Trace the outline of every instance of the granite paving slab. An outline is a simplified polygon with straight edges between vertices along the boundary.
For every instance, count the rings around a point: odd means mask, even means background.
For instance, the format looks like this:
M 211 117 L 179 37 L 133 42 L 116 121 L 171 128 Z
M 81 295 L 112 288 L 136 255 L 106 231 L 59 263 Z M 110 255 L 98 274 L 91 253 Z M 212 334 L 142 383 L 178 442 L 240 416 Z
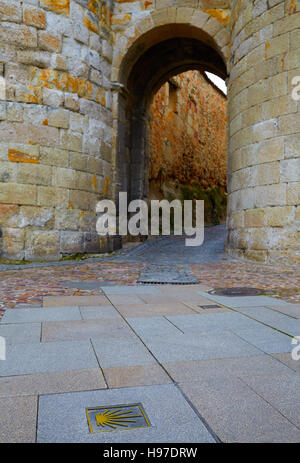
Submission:
M 178 302 L 169 302 L 167 303 L 132 304 L 124 304 L 116 306 L 118 310 L 125 318 L 146 317 L 151 317 L 156 316 L 161 317 L 169 315 L 184 314 L 191 314 L 196 313 L 192 309 Z
M 212 330 L 216 329 L 217 330 L 244 329 L 249 328 L 247 329 L 255 328 L 259 323 L 253 320 L 252 320 L 241 314 L 227 311 L 226 313 L 213 313 L 195 314 L 183 316 L 181 315 L 167 316 L 166 318 L 177 327 L 184 332 L 198 332 Z
M 91 319 L 78 321 L 56 322 L 46 322 L 42 324 L 42 342 L 47 342 L 62 341 L 66 340 L 71 341 L 89 339 L 93 337 L 100 338 L 105 342 L 110 339 L 115 340 L 119 338 L 127 338 L 134 337 L 134 333 L 130 329 L 123 319 L 119 318 L 113 318 L 109 319 Z
M 278 311 L 279 312 L 286 315 L 297 318 L 298 320 L 300 317 L 300 304 L 284 304 L 286 305 L 272 306 L 267 306 L 267 308 Z
M 107 339 L 103 341 L 101 338 L 92 338 L 93 346 L 99 362 L 102 368 L 106 368 L 128 366 L 135 366 L 156 364 L 155 360 L 148 350 L 141 341 L 136 338 L 129 339 Z
M 276 306 L 280 306 L 285 305 L 285 301 L 269 297 L 270 296 L 250 296 L 238 297 L 218 296 L 210 294 L 205 292 L 199 291 L 199 295 L 208 299 L 210 299 L 216 302 L 231 308 L 246 307 L 254 306 L 256 307 L 269 305 Z
M 90 341 L 66 342 L 60 342 L 38 343 L 11 345 L 6 348 L 6 361 L 0 361 L 0 376 L 9 376 L 42 373 L 69 370 L 79 370 L 93 368 L 98 368 L 98 363 L 91 345 Z
M 286 315 L 264 307 L 254 308 L 256 307 L 247 307 L 238 309 L 241 312 L 251 318 L 259 321 L 272 327 L 276 329 L 284 332 L 290 335 L 296 336 L 300 334 L 300 320 L 290 317 Z
M 262 397 L 299 428 L 300 426 L 300 375 L 297 373 L 292 371 L 286 374 L 268 376 L 264 378 L 261 376 L 252 376 L 244 379 L 247 385 L 251 387 L 254 391 Z
M 37 397 L 31 396 L 23 397 L 0 398 L 0 443 L 34 443 L 36 435 L 37 405 Z
M 162 367 L 157 364 L 134 366 L 126 367 L 108 368 L 104 368 L 103 370 L 107 383 L 110 388 L 120 388 L 124 387 L 145 386 L 150 385 L 172 383 L 171 379 L 162 368 Z
M 123 285 L 119 286 L 102 286 L 102 290 L 103 290 L 105 294 L 110 295 L 151 295 L 155 294 L 157 295 L 162 294 L 161 289 L 156 287 L 146 285 L 130 286 Z
M 290 372 L 289 367 L 276 359 L 266 354 L 257 356 L 234 358 L 227 358 L 195 361 L 175 362 L 168 362 L 163 364 L 164 367 L 171 376 L 175 382 L 199 382 L 204 381 L 210 378 L 215 378 L 215 381 L 223 381 L 223 378 L 237 377 L 242 378 L 254 375 L 283 375 Z
M 112 304 L 117 306 L 125 304 L 143 304 L 144 302 L 140 297 L 139 295 L 134 295 L 136 294 L 130 295 L 125 295 L 127 294 L 123 295 L 110 295 L 108 296 L 110 301 Z
M 197 415 L 184 398 L 176 386 L 172 385 L 156 385 L 143 387 L 115 389 L 100 391 L 81 392 L 69 394 L 47 395 L 40 397 L 38 422 L 37 441 L 41 443 L 46 442 L 54 443 L 59 442 L 116 443 L 155 443 L 159 442 L 172 443 L 215 442 L 213 438 Z M 125 430 L 90 434 L 86 417 L 86 407 L 107 406 L 134 403 L 142 403 L 151 424 L 149 428 Z
M 79 308 L 75 307 L 70 308 L 68 307 L 62 307 L 58 308 L 53 308 L 49 309 L 45 308 L 38 309 L 38 308 L 33 309 L 29 309 L 7 310 L 4 315 L 0 321 L 0 326 L 3 324 L 14 324 L 37 323 L 49 321 L 62 321 L 81 320 L 81 315 L 79 311 Z
M 6 344 L 18 344 L 39 342 L 41 337 L 41 323 L 8 324 L 6 325 L 2 323 L 0 325 L 0 336 L 5 338 Z
M 172 335 L 176 335 L 182 332 L 178 328 L 173 325 L 170 321 L 163 317 L 128 317 L 127 321 L 134 331 L 141 337 L 146 336 L 153 336 L 157 335 L 161 336 Z
M 225 378 L 221 381 L 216 381 L 216 378 L 211 378 L 206 381 L 196 382 L 187 382 L 179 384 L 183 391 L 223 442 L 242 443 L 276 443 L 299 442 L 300 438 L 300 430 L 286 419 L 282 414 L 260 397 L 241 380 L 237 378 Z
M 110 303 L 104 295 L 95 296 L 97 295 L 89 296 L 85 296 L 82 295 L 78 296 L 47 296 L 43 298 L 43 307 L 68 306 L 90 306 L 103 305 L 107 305 Z
M 100 319 L 111 319 L 120 318 L 120 315 L 116 309 L 111 305 L 110 306 L 86 307 L 80 307 L 80 312 L 83 320 Z
M 239 336 L 248 342 L 252 344 L 263 351 L 270 354 L 274 353 L 287 352 L 291 352 L 293 346 L 291 342 L 293 340 L 288 336 L 264 325 L 260 325 L 252 329 L 243 329 L 235 330 L 233 327 L 233 331 Z
M 221 331 L 213 331 L 211 332 L 202 332 L 198 334 L 191 333 L 185 334 L 179 334 L 175 336 L 160 336 L 144 337 L 143 340 L 154 356 L 160 363 L 173 362 L 179 362 L 191 360 L 201 360 L 223 358 L 257 356 L 261 354 L 260 350 L 240 338 L 231 332 Z
M 0 397 L 18 396 L 47 394 L 67 392 L 73 392 L 85 390 L 89 390 L 102 389 L 107 387 L 102 373 L 100 368 L 90 368 L 92 369 L 78 370 L 69 370 L 38 374 L 31 374 L 16 376 L 0 377 Z
M 284 364 L 294 371 L 300 373 L 300 359 L 293 359 L 291 353 L 281 353 L 277 354 L 273 354 L 272 356 L 276 359 Z M 298 350 L 298 356 L 299 354 L 299 348 Z

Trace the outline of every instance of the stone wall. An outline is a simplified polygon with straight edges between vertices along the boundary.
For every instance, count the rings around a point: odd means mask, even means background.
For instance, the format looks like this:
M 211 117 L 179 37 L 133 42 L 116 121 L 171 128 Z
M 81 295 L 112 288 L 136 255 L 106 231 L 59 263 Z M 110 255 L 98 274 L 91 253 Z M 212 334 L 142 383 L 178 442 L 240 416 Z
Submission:
M 147 196 L 147 138 L 143 128 L 146 120 L 147 102 L 161 85 L 172 76 L 190 69 L 208 70 L 228 79 L 229 92 L 228 101 L 228 184 L 229 198 L 228 221 L 228 251 L 238 256 L 268 262 L 280 261 L 288 263 L 299 263 L 300 147 L 299 102 L 291 98 L 293 77 L 300 75 L 300 51 L 299 44 L 300 0 L 140 0 L 136 1 L 90 0 L 0 0 L 0 70 L 1 74 L 0 109 L 0 198 L 1 256 L 10 259 L 56 259 L 65 254 L 97 250 L 102 246 L 95 232 L 95 202 L 102 197 L 116 197 L 119 189 L 129 184 L 135 195 Z
M 111 182 L 111 129 L 112 125 L 110 81 L 110 64 L 112 57 L 112 49 L 109 25 L 111 15 L 108 6 L 96 0 L 22 0 L 0 0 L 1 23 L 0 28 L 0 56 L 2 92 L 0 106 L 0 130 L 1 134 L 0 155 L 0 223 L 2 235 L 1 257 L 20 260 L 47 259 L 56 259 L 66 254 L 99 250 L 99 240 L 95 230 L 95 202 L 106 194 Z
M 188 71 L 171 78 L 157 93 L 150 108 L 150 133 L 149 198 L 187 199 L 205 197 L 206 201 L 205 216 L 206 223 L 219 223 L 226 218 L 226 166 L 227 162 L 226 143 L 226 96 L 210 82 L 205 74 L 198 71 Z M 213 199 L 213 195 L 223 197 L 221 206 L 217 211 Z
M 300 131 L 299 102 L 292 99 L 292 78 L 300 75 L 300 1 L 256 1 L 252 2 L 239 0 L 234 2 L 231 21 L 232 35 L 231 61 L 232 65 L 229 82 L 230 151 L 229 178 L 229 211 L 228 224 L 229 230 L 228 249 L 232 254 L 265 262 L 279 261 L 300 264 Z

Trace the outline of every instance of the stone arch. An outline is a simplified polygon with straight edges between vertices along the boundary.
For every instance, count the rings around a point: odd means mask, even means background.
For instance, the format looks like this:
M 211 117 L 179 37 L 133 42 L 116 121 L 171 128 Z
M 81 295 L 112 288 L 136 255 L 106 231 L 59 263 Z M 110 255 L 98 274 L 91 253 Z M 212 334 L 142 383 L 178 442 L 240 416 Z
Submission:
M 204 42 L 213 47 L 220 55 L 227 65 L 230 55 L 230 29 L 224 22 L 219 20 L 207 13 L 201 10 L 187 7 L 170 7 L 168 8 L 156 9 L 145 15 L 141 13 L 133 23 L 128 24 L 126 30 L 116 35 L 114 53 L 112 63 L 112 81 L 125 81 L 131 66 L 144 50 L 168 38 L 173 37 L 177 34 L 182 37 L 188 32 L 188 36 Z
M 148 155 L 147 110 L 154 94 L 165 81 L 174 75 L 191 69 L 208 70 L 225 79 L 227 79 L 229 34 L 225 26 L 216 19 L 201 11 L 183 7 L 156 11 L 137 21 L 131 35 L 125 37 L 121 44 L 120 49 L 115 51 L 112 64 L 112 82 L 115 87 L 114 100 L 114 119 L 115 159 L 114 184 L 115 188 L 114 195 L 117 201 L 118 191 L 128 191 L 130 199 L 146 198 L 148 194 Z

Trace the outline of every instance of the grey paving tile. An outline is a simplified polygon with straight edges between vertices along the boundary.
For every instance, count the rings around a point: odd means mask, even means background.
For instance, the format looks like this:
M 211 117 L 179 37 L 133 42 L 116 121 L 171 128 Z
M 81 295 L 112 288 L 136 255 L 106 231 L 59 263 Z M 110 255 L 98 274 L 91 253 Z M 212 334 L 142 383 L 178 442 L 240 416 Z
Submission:
M 239 311 L 237 312 L 239 312 L 257 320 L 267 323 L 275 322 L 281 320 L 292 320 L 292 319 L 284 314 L 274 310 L 264 307 L 244 307 L 236 309 Z
M 273 357 L 281 362 L 287 366 L 294 371 L 300 373 L 300 359 L 298 360 L 293 359 L 291 353 L 280 353 L 278 354 L 273 354 Z M 295 346 L 296 345 L 292 346 L 295 347 Z M 298 353 L 299 355 L 299 350 Z
M 134 334 L 123 320 L 114 318 L 115 319 L 92 319 L 77 321 L 55 322 L 46 322 L 42 324 L 42 342 L 64 341 L 65 340 L 74 341 L 100 337 L 103 341 L 107 339 L 129 338 L 134 336 Z
M 283 314 L 300 319 L 300 304 L 291 304 L 293 303 L 289 304 L 274 306 L 267 306 L 267 308 L 269 308 L 273 310 L 275 310 Z
M 92 342 L 101 367 L 105 368 L 123 366 L 131 366 L 148 365 L 156 363 L 156 361 L 143 344 L 143 343 L 136 338 L 130 339 L 107 339 L 105 340 L 92 338 Z
M 172 322 L 176 326 L 184 332 L 198 332 L 210 330 L 224 330 L 237 328 L 241 329 L 254 328 L 259 324 L 255 321 L 251 320 L 243 315 L 232 311 L 228 312 L 218 313 L 209 313 L 201 314 L 183 315 L 167 316 L 166 318 Z
M 223 442 L 276 443 L 295 442 L 299 442 L 300 438 L 300 430 L 293 425 L 276 410 L 253 391 L 241 380 L 237 378 L 233 378 L 223 377 L 223 381 L 217 381 L 213 378 L 196 382 L 190 382 L 180 383 L 181 388 Z
M 127 321 L 136 333 L 140 336 L 144 336 L 163 335 L 163 336 L 170 335 L 176 335 L 181 332 L 164 317 L 140 317 L 136 318 L 132 318 L 127 318 Z
M 80 370 L 69 370 L 49 373 L 37 374 L 30 374 L 18 376 L 0 377 L 0 397 L 18 396 L 47 394 L 88 390 L 102 389 L 107 387 L 102 373 L 100 368 L 92 368 L 94 369 Z
M 162 304 L 178 303 L 178 299 L 177 297 L 165 294 L 145 294 L 147 295 L 140 294 L 139 296 L 144 303 L 149 304 L 153 304 L 157 303 Z
M 158 316 L 160 317 L 169 315 L 182 314 L 191 314 L 195 313 L 193 310 L 183 304 L 176 302 L 167 303 L 145 304 L 124 304 L 117 306 L 120 313 L 126 318 L 145 317 L 149 317 Z
M 43 306 L 46 307 L 77 306 L 87 306 L 106 305 L 110 303 L 104 295 L 100 295 L 98 296 L 47 296 L 43 298 Z
M 199 298 L 201 299 L 199 295 L 198 296 L 198 291 L 204 291 L 209 289 L 209 287 L 205 285 L 197 284 L 194 284 L 190 285 L 162 285 L 160 288 L 161 292 L 169 295 L 178 297 Z
M 293 423 L 300 428 L 300 375 L 297 373 L 292 371 L 286 374 L 276 375 L 264 377 L 262 376 L 254 376 L 245 378 L 245 382 L 257 393 L 261 396 L 278 410 Z
M 49 321 L 79 320 L 81 320 L 81 316 L 78 308 L 74 307 L 70 308 L 62 307 L 64 308 L 54 308 L 48 309 L 44 308 L 38 309 L 29 309 L 7 310 L 1 320 L 0 324 L 17 323 L 29 323 Z
M 13 345 L 7 347 L 6 354 L 6 361 L 0 361 L 0 376 L 9 376 L 30 374 L 69 370 L 77 370 L 93 368 L 98 368 L 98 363 L 91 345 L 90 341 L 82 341 L 78 342 L 62 342 L 40 343 Z
M 265 354 L 257 356 L 234 358 L 227 358 L 208 360 L 177 362 L 163 363 L 163 365 L 175 382 L 190 382 L 201 381 L 213 378 L 217 381 L 222 381 L 224 377 L 226 378 L 237 377 L 242 378 L 254 375 L 268 375 L 285 374 L 290 372 L 289 368 L 271 356 Z
M 120 318 L 120 315 L 115 308 L 111 305 L 109 306 L 85 307 L 81 307 L 80 310 L 82 317 L 84 320 L 97 319 L 116 318 Z
M 198 302 L 196 303 L 188 300 L 188 301 L 185 300 L 180 302 L 184 303 L 183 304 L 190 308 L 195 312 L 201 314 L 223 313 L 230 313 L 231 309 L 228 308 L 223 306 L 219 306 L 219 305 L 211 301 L 206 301 L 206 303 L 199 304 Z
M 262 325 L 258 325 L 257 327 L 245 330 L 246 329 L 242 329 L 238 330 L 233 329 L 237 335 L 244 339 L 248 342 L 254 345 L 258 348 L 269 354 L 274 353 L 287 352 L 291 352 L 292 346 L 290 337 L 284 334 L 266 326 Z
M 128 295 L 124 294 L 126 295 L 109 295 L 109 299 L 113 305 L 120 306 L 118 305 L 127 304 L 141 304 L 145 302 L 139 297 L 140 296 L 134 294 L 132 295 Z
M 239 311 L 248 316 L 263 323 L 267 324 L 290 335 L 296 335 L 300 334 L 300 320 L 295 319 L 290 317 L 286 315 L 264 307 L 253 308 L 246 307 L 244 308 L 240 308 Z
M 36 434 L 37 401 L 37 397 L 31 396 L 26 397 L 22 397 L 0 398 L 0 443 L 34 443 Z
M 162 294 L 159 288 L 146 285 L 132 286 L 123 285 L 121 286 L 102 286 L 102 290 L 108 295 L 136 295 L 143 294 L 141 295 L 152 294 Z
M 247 307 L 254 306 L 256 307 L 269 305 L 276 306 L 282 306 L 289 303 L 282 300 L 277 299 L 266 296 L 248 296 L 238 297 L 218 296 L 206 293 L 206 292 L 199 291 L 198 293 L 203 297 L 210 299 L 228 307 L 236 308 L 239 307 Z
M 7 345 L 10 344 L 18 344 L 38 342 L 40 341 L 41 333 L 41 323 L 29 323 L 27 324 L 0 324 L 0 336 L 4 337 Z
M 112 389 L 104 391 L 97 391 L 41 396 L 39 404 L 39 409 L 37 442 L 77 442 L 124 443 L 165 442 L 169 443 L 214 442 L 214 440 L 200 420 L 179 391 L 174 385 L 160 385 L 132 388 Z M 89 407 L 104 405 L 132 404 L 135 403 L 142 403 L 152 426 L 147 428 L 95 433 L 89 433 L 85 409 Z
M 103 370 L 107 383 L 110 388 L 133 387 L 159 384 L 163 384 L 172 383 L 171 379 L 166 373 L 161 366 L 157 364 L 151 365 L 146 365 L 126 367 L 106 368 Z
M 178 362 L 190 360 L 199 360 L 223 358 L 241 357 L 256 356 L 262 354 L 259 350 L 234 334 L 230 332 L 222 331 L 211 331 L 211 332 L 195 334 L 194 333 L 182 334 L 175 336 L 156 336 L 144 338 L 144 342 L 160 363 L 173 362 Z

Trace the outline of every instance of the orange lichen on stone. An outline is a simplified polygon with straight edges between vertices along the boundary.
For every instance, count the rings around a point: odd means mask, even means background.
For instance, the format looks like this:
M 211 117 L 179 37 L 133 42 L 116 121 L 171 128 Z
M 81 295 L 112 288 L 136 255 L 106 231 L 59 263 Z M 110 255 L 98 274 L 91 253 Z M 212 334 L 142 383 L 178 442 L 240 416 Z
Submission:
M 45 7 L 54 12 L 66 15 L 68 15 L 70 10 L 70 0 L 40 0 L 40 5 L 41 7 Z
M 111 21 L 112 17 L 111 11 L 107 8 L 105 4 L 102 4 L 101 7 L 100 11 L 99 24 L 103 26 L 111 25 Z
M 43 121 L 43 125 L 46 126 L 48 125 L 48 119 L 46 119 Z
M 8 152 L 8 160 L 12 162 L 17 162 L 26 163 L 37 164 L 39 163 L 39 159 L 37 155 L 34 155 L 26 153 L 13 149 L 9 149 Z
M 98 33 L 98 25 L 97 23 L 92 21 L 88 16 L 85 16 L 84 19 L 84 23 L 85 25 L 88 29 L 89 30 L 95 33 Z
M 69 201 L 69 209 L 73 209 L 74 208 L 73 203 L 72 201 Z
M 99 13 L 100 8 L 100 4 L 99 0 L 89 0 L 88 3 L 88 7 L 90 11 L 96 15 L 100 14 Z
M 96 98 L 95 98 L 97 102 L 103 106 L 106 106 L 106 102 L 105 93 L 103 89 L 99 89 L 96 94 Z
M 42 95 L 41 88 L 38 86 L 34 86 L 28 85 L 27 88 L 27 92 L 18 95 L 17 100 L 20 102 L 37 104 L 41 104 L 42 102 Z
M 93 89 L 92 84 L 88 81 L 71 75 L 67 73 L 61 73 L 57 71 L 53 70 L 43 70 L 45 69 L 31 68 L 31 80 L 36 86 L 49 88 L 50 89 L 54 89 L 70 93 L 74 93 L 78 94 L 78 96 L 90 99 L 92 95 Z
M 144 4 L 144 8 L 147 9 L 148 7 L 149 6 L 153 4 L 153 2 L 149 1 L 145 1 Z
M 96 192 L 97 190 L 96 175 L 93 175 L 92 182 L 93 186 Z
M 127 13 L 128 14 L 124 14 L 123 17 L 119 17 L 118 15 L 113 15 L 111 21 L 112 25 L 117 24 L 123 23 L 127 22 L 131 20 L 131 15 Z
M 231 14 L 229 9 L 209 9 L 205 10 L 205 14 L 206 13 L 213 17 L 214 17 L 220 22 L 223 24 L 227 24 L 230 22 Z
M 19 206 L 15 205 L 5 204 L 0 204 L 0 223 L 2 223 L 4 222 L 11 217 L 17 214 L 19 210 Z
M 103 193 L 105 197 L 108 193 L 108 188 L 110 181 L 110 179 L 109 178 L 105 178 L 104 180 Z
M 25 9 L 23 15 L 25 24 L 32 25 L 36 27 L 41 29 L 45 29 L 47 25 L 45 12 L 44 12 L 40 10 Z
M 265 57 L 267 60 L 268 56 L 267 52 L 271 45 L 270 42 L 267 42 L 265 46 Z
M 288 14 L 291 15 L 296 13 L 297 11 L 296 0 L 291 0 L 290 3 L 288 10 Z

